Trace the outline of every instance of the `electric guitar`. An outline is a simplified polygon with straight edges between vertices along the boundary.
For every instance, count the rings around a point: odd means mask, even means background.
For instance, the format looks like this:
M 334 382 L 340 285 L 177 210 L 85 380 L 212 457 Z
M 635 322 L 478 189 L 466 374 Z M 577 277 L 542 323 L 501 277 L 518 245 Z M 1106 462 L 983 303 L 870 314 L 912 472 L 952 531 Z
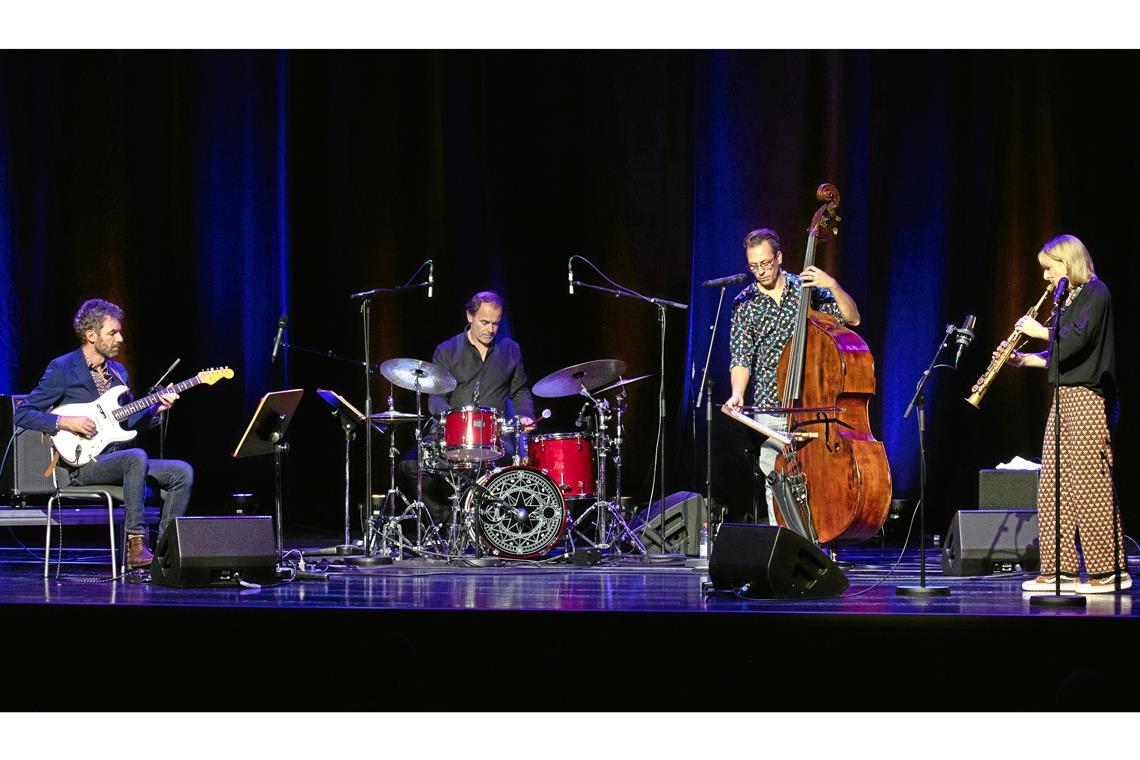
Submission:
M 71 466 L 78 467 L 97 459 L 98 455 L 110 444 L 132 440 L 137 435 L 137 431 L 124 429 L 121 423 L 134 414 L 140 412 L 159 401 L 161 396 L 172 392 L 181 393 L 200 384 L 212 385 L 220 380 L 233 378 L 235 372 L 227 367 L 203 370 L 195 376 L 166 388 L 160 392 L 146 396 L 121 407 L 119 400 L 129 389 L 124 385 L 113 386 L 94 402 L 62 405 L 50 411 L 55 415 L 88 417 L 96 423 L 97 431 L 92 437 L 87 438 L 66 430 L 60 430 L 51 437 L 52 444 L 59 453 L 61 459 Z

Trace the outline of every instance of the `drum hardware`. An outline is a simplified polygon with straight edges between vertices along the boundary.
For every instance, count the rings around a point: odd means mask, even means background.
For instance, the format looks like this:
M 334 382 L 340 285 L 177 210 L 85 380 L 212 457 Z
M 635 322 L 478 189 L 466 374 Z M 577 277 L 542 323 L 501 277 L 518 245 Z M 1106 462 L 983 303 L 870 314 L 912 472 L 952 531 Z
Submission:
M 402 559 L 404 551 L 403 531 L 399 523 L 414 517 L 416 530 L 415 551 L 421 551 L 425 545 L 424 516 L 426 512 L 429 529 L 428 535 L 439 544 L 439 534 L 423 499 L 423 487 L 424 453 L 422 426 L 418 424 L 414 427 L 417 450 L 417 480 L 415 501 L 410 504 L 396 486 L 395 473 L 396 450 L 394 444 L 394 433 L 390 435 L 389 455 L 390 477 L 390 488 L 381 517 L 381 541 L 379 551 L 384 552 L 392 551 L 388 541 L 389 528 L 394 528 L 398 541 L 396 546 Z M 415 392 L 416 402 L 415 421 L 424 419 L 422 397 L 424 393 L 435 394 L 446 393 L 455 388 L 458 382 L 444 367 L 425 361 L 401 358 L 387 360 L 380 365 L 381 374 L 390 381 L 389 410 L 385 413 L 390 419 L 402 416 L 393 409 L 392 386 L 397 386 Z M 398 517 L 395 512 L 395 507 L 401 499 L 406 505 Z
M 647 554 L 644 545 L 627 523 L 621 509 L 621 476 L 623 464 L 621 452 L 624 436 L 622 416 L 626 410 L 626 383 L 620 382 L 611 387 L 622 387 L 612 406 L 608 399 L 597 399 L 582 382 L 579 392 L 591 403 L 596 421 L 594 441 L 597 462 L 594 501 L 575 521 L 580 526 L 596 509 L 595 528 L 595 537 L 593 541 L 574 526 L 568 532 L 571 536 L 576 534 L 594 549 L 612 549 L 617 553 L 621 553 L 621 541 L 626 538 L 640 554 Z M 615 491 L 613 500 L 607 499 L 606 482 L 606 460 L 612 450 L 615 467 Z M 608 434 L 610 420 L 615 421 L 614 436 Z

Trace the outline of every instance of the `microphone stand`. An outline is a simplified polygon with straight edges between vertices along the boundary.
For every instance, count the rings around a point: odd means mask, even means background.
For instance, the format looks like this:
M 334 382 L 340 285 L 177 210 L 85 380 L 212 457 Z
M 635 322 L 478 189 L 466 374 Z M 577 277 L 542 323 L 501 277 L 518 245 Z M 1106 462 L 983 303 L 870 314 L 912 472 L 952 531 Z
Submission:
M 708 523 L 707 538 L 707 544 L 708 556 L 711 557 L 715 532 L 712 517 L 711 469 L 712 459 L 712 382 L 708 376 L 709 368 L 723 302 L 728 285 L 722 285 L 720 291 L 714 322 L 710 327 L 710 338 L 698 394 L 693 408 L 694 430 L 695 426 L 696 412 L 699 408 L 705 393 L 709 393 L 706 402 L 706 492 L 704 507 L 704 521 Z M 695 449 L 695 431 L 694 433 L 694 451 Z
M 161 413 L 159 422 L 160 426 L 160 459 L 165 459 L 165 444 L 170 408 Z M 175 360 L 154 385 L 147 392 L 148 395 L 162 391 L 162 384 L 170 374 L 181 361 L 180 357 Z
M 1060 294 L 1058 291 L 1056 307 L 1057 312 L 1050 338 L 1050 372 L 1055 369 L 1056 373 L 1053 380 L 1054 434 L 1054 562 L 1055 588 L 1053 594 L 1038 594 L 1030 598 L 1030 606 L 1045 606 L 1049 607 L 1068 606 L 1086 606 L 1086 597 L 1079 594 L 1061 594 L 1061 473 L 1061 425 L 1060 402 L 1059 331 L 1061 320 Z
M 363 357 L 365 394 L 364 415 L 370 422 L 372 413 L 372 401 L 371 382 L 375 369 L 370 362 L 370 324 L 371 298 L 378 294 L 397 293 L 402 291 L 426 287 L 430 289 L 433 283 L 430 279 L 421 283 L 403 285 L 388 288 L 380 287 L 352 294 L 349 299 L 361 301 L 360 310 L 363 328 Z M 364 500 L 365 510 L 371 503 L 373 491 L 372 452 L 372 425 L 365 425 L 365 495 Z M 430 262 L 429 260 L 420 265 L 410 279 L 414 279 Z
M 665 523 L 665 370 L 665 357 L 666 314 L 668 307 L 687 311 L 688 305 L 664 299 L 646 296 L 621 286 L 614 288 L 608 288 L 573 280 L 573 285 L 587 288 L 611 294 L 617 297 L 628 297 L 655 305 L 658 310 L 658 315 L 660 342 L 660 363 L 661 379 L 659 387 L 658 408 L 658 426 L 660 446 L 660 478 L 661 526 L 662 548 L 666 550 Z M 605 277 L 598 268 L 582 256 L 572 256 L 584 261 Z M 642 527 L 642 536 L 644 541 L 644 532 L 652 518 L 652 514 Z M 650 500 L 650 510 L 653 504 Z M 645 554 L 646 559 L 651 555 Z
M 949 344 L 950 337 L 956 333 L 954 324 L 948 324 L 943 337 L 927 370 L 923 372 L 917 384 L 916 391 L 903 415 L 904 420 L 908 417 L 913 409 L 917 409 L 917 420 L 920 460 L 920 490 L 918 507 L 920 520 L 920 586 L 905 585 L 896 587 L 896 595 L 925 597 L 950 595 L 950 589 L 946 586 L 926 586 L 926 541 L 925 520 L 926 476 L 925 431 L 925 384 L 935 368 L 952 366 L 945 364 L 937 364 L 938 357 Z

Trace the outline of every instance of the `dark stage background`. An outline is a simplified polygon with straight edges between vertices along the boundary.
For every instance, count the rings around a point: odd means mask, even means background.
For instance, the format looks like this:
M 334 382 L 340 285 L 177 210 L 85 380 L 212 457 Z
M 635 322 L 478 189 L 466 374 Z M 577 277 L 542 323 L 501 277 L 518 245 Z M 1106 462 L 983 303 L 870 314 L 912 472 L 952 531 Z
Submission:
M 956 374 L 940 371 L 929 387 L 929 520 L 937 532 L 955 509 L 977 502 L 977 470 L 1017 456 L 1038 457 L 1049 395 L 1044 373 L 1006 369 L 978 413 L 962 401 L 996 345 L 1045 288 L 1034 255 L 1044 241 L 1064 231 L 1082 237 L 1117 299 L 1118 371 L 1123 381 L 1122 453 L 1136 428 L 1127 305 L 1136 271 L 1130 184 L 1138 169 L 1137 55 L 1095 52 L 27 52 L 0 56 L 0 392 L 28 392 L 50 358 L 74 347 L 69 318 L 85 297 L 105 296 L 126 308 L 126 362 L 139 391 L 179 356 L 178 380 L 215 364 L 235 367 L 236 380 L 188 393 L 173 412 L 166 454 L 191 460 L 199 473 L 193 512 L 223 512 L 230 492 L 255 489 L 265 514 L 272 510 L 272 460 L 229 458 L 259 397 L 269 389 L 305 387 L 287 464 L 286 529 L 338 527 L 343 516 L 343 437 L 313 388 L 331 388 L 362 405 L 362 371 L 295 350 L 270 367 L 270 348 L 279 314 L 288 314 L 291 344 L 360 357 L 361 319 L 350 292 L 404 283 L 424 259 L 435 259 L 436 293 L 430 301 L 422 289 L 374 300 L 372 358 L 430 357 L 434 345 L 463 328 L 462 302 L 475 290 L 495 287 L 508 299 L 505 331 L 521 343 L 532 380 L 579 361 L 620 357 L 634 376 L 659 371 L 657 311 L 647 304 L 566 287 L 566 259 L 580 253 L 621 284 L 693 307 L 668 313 L 665 358 L 667 490 L 704 490 L 704 412 L 693 431 L 691 411 L 718 295 L 697 283 L 743 270 L 741 239 L 752 227 L 775 226 L 785 237 L 785 265 L 798 272 L 819 182 L 832 181 L 843 192 L 841 234 L 817 256 L 858 300 L 879 376 L 871 426 L 888 449 L 897 498 L 914 498 L 918 489 L 915 421 L 900 416 L 947 323 L 977 314 L 978 338 Z M 631 386 L 625 492 L 648 499 L 656 418 L 657 378 Z M 741 430 L 714 413 L 714 493 L 737 519 L 750 508 Z M 727 302 L 713 354 L 714 399 L 727 397 Z M 570 399 L 553 401 L 546 432 L 570 429 L 578 404 Z M 1118 478 L 1127 518 L 1137 478 L 1125 454 Z M 354 504 L 363 500 L 363 443 L 354 443 Z M 375 491 L 387 487 L 386 446 L 377 439 Z M 585 264 L 576 263 L 576 278 L 604 284 Z M 412 409 L 412 393 L 396 390 L 397 407 Z M 372 388 L 382 407 L 388 383 Z

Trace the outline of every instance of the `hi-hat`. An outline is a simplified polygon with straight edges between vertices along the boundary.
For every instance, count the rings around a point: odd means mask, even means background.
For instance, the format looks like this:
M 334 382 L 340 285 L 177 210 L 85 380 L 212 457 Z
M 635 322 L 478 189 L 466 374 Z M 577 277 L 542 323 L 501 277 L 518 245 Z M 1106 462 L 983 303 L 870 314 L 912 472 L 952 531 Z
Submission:
M 620 387 L 628 385 L 653 376 L 653 374 L 648 374 L 642 376 L 620 380 L 598 390 L 598 392 L 605 392 Z
M 577 395 L 584 385 L 589 392 L 614 381 L 626 371 L 626 363 L 615 359 L 606 359 L 587 362 L 571 366 L 547 375 L 535 384 L 532 389 L 534 395 L 551 398 Z
M 440 394 L 449 392 L 457 387 L 457 381 L 451 373 L 439 365 L 426 361 L 408 358 L 388 359 L 380 365 L 380 373 L 395 385 L 405 389 L 431 394 Z
M 369 418 L 375 422 L 389 424 L 416 421 L 423 417 L 414 413 L 409 413 L 392 410 L 388 410 L 383 412 L 372 414 Z

